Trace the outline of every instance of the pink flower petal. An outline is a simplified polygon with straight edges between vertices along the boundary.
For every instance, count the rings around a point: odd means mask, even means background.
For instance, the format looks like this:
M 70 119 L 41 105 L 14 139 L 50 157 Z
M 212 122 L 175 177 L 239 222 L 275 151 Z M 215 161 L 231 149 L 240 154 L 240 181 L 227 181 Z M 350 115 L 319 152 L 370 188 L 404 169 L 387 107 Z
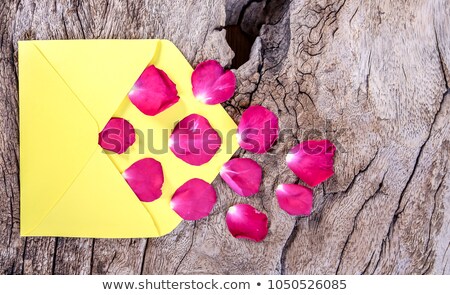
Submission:
M 274 143 L 278 137 L 279 126 L 278 123 L 278 119 L 273 112 L 261 106 L 250 106 L 243 114 L 240 122 L 238 126 L 238 143 L 242 148 L 251 152 L 260 154 L 268 151 Z
M 179 99 L 176 86 L 170 79 L 164 71 L 159 69 L 152 65 L 147 67 L 138 79 L 129 93 L 128 96 L 131 102 L 143 113 L 150 116 L 154 116 L 158 114 L 178 102 Z
M 99 134 L 98 144 L 104 149 L 120 154 L 124 153 L 135 141 L 135 132 L 134 128 L 128 121 L 121 118 L 111 118 L 108 122 L 104 128 Z
M 223 180 L 238 194 L 242 196 L 247 197 L 257 193 L 259 189 L 261 182 L 262 174 L 262 170 L 259 164 L 252 159 L 244 158 L 235 158 L 225 163 L 221 169 L 220 174 Z
M 172 134 L 169 140 L 169 146 L 174 155 L 189 164 L 197 166 L 207 163 L 214 156 L 221 145 L 221 139 L 218 133 L 212 128 L 207 119 L 200 115 L 196 114 L 191 114 L 183 119 L 176 125 Z
M 313 196 L 313 192 L 311 189 L 301 185 L 293 184 L 282 184 L 277 187 L 276 191 L 276 195 L 280 208 L 287 212 L 288 214 L 293 215 L 310 215 L 312 208 Z
M 201 179 L 195 178 L 187 181 L 176 190 L 170 202 L 171 207 L 179 216 L 185 220 L 197 220 L 209 215 L 213 208 L 216 202 L 216 192 L 213 186 Z
M 151 202 L 159 198 L 162 194 L 162 186 L 164 182 L 164 177 L 162 167 L 160 163 L 156 160 L 152 158 L 144 158 L 134 163 L 128 168 L 122 174 L 126 181 L 139 199 L 143 202 Z
M 299 144 L 291 149 L 286 158 L 287 165 L 295 174 L 307 184 L 314 187 L 331 177 L 334 173 L 333 168 L 334 163 L 333 159 L 336 148 L 330 141 L 326 140 L 315 141 L 314 139 L 310 141 L 306 141 Z
M 226 217 L 226 222 L 229 230 L 233 237 L 238 238 L 250 239 L 254 241 L 259 242 L 263 240 L 267 236 L 268 230 L 268 220 L 266 214 L 259 211 L 250 205 L 246 204 L 238 204 L 229 208 Z
M 225 71 L 217 61 L 213 60 L 208 60 L 199 64 L 198 64 L 191 77 L 192 88 L 194 96 L 205 104 L 211 105 L 221 103 L 231 98 L 234 94 L 236 83 L 236 79 L 234 73 L 229 70 Z

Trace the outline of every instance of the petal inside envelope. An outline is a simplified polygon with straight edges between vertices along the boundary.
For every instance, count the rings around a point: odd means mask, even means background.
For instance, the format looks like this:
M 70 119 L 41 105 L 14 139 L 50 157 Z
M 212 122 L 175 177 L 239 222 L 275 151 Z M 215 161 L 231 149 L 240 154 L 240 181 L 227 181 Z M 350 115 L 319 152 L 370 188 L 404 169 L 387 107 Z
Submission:
M 164 40 L 75 40 L 71 41 L 25 41 L 19 43 L 20 146 L 21 200 L 21 236 L 54 236 L 116 238 L 161 236 L 170 232 L 180 223 L 181 219 L 170 207 L 170 200 L 176 189 L 191 178 L 198 178 L 210 183 L 217 175 L 221 167 L 239 147 L 235 139 L 236 125 L 220 105 L 205 105 L 193 97 L 190 79 L 193 69 L 180 52 L 171 42 Z M 194 113 L 205 117 L 221 137 L 222 146 L 207 163 L 195 167 L 176 157 L 169 149 L 169 136 L 179 121 Z M 164 71 L 177 88 L 179 101 L 153 116 L 146 115 L 132 103 L 127 95 L 144 70 L 152 65 Z M 161 163 L 164 180 L 160 197 L 150 202 L 141 202 L 121 174 L 140 159 L 152 158 Z M 104 151 L 98 144 L 98 136 L 111 118 L 124 118 L 135 128 L 135 141 L 125 152 L 118 154 Z

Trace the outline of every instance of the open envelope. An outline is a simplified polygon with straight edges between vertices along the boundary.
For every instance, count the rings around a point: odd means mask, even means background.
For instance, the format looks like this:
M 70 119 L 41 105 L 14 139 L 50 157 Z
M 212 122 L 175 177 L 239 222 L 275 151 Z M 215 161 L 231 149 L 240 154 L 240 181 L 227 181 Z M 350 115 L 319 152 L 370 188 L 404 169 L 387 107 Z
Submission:
M 216 177 L 221 167 L 238 148 L 234 133 L 237 126 L 220 105 L 204 105 L 193 97 L 190 79 L 192 68 L 175 46 L 167 40 L 74 40 L 70 41 L 19 41 L 20 148 L 21 208 L 21 236 L 95 237 L 100 238 L 155 237 L 170 233 L 182 220 L 169 206 L 172 194 L 180 185 L 192 178 L 200 178 L 210 182 Z M 222 137 L 222 148 L 209 162 L 201 166 L 192 166 L 179 159 L 167 148 L 168 138 L 176 123 L 191 113 L 197 113 L 207 118 L 212 126 Z M 177 86 L 180 101 L 172 107 L 153 117 L 144 115 L 129 101 L 127 94 L 148 64 L 153 64 L 167 73 Z M 121 175 L 123 171 L 136 161 L 150 156 L 161 162 L 165 178 L 162 197 L 153 202 L 144 203 L 139 200 Z M 110 118 L 118 116 L 127 120 L 137 129 L 137 140 L 126 153 L 120 155 L 105 152 L 98 144 L 98 135 Z

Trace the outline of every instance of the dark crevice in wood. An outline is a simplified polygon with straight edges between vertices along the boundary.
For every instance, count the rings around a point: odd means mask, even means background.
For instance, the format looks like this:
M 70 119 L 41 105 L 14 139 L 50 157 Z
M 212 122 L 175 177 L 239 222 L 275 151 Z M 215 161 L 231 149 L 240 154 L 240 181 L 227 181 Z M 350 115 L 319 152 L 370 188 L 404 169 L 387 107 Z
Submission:
M 63 11 L 61 14 L 61 18 L 63 25 L 64 30 L 65 38 L 69 39 L 68 31 L 64 15 Z
M 255 87 L 256 88 L 252 91 L 251 92 L 249 96 L 249 101 L 248 106 L 250 106 L 252 102 L 254 95 L 258 90 L 259 87 L 262 80 L 262 77 L 264 73 L 262 71 L 264 64 L 264 52 L 262 49 L 261 54 L 262 62 L 258 66 L 257 71 L 259 75 Z
M 429 250 L 429 243 L 431 239 L 432 223 L 436 208 L 437 200 L 437 196 L 441 191 L 442 185 L 446 176 L 446 174 L 444 174 L 439 184 L 433 197 L 433 206 L 429 221 L 428 231 L 428 235 L 427 240 L 425 246 L 426 251 Z
M 14 222 L 13 211 L 12 201 L 13 196 L 9 194 L 7 188 L 8 188 L 8 184 L 6 178 L 6 173 L 2 167 L 0 167 L 2 174 L 3 182 L 3 186 L 5 190 L 5 193 L 9 200 L 10 210 L 9 214 L 11 219 L 10 224 L 8 239 L 8 246 L 12 245 L 11 244 L 12 235 Z M 3 162 L 5 163 L 5 161 L 3 155 L 4 154 L 1 154 Z
M 10 212 L 11 224 L 11 228 L 8 237 L 8 247 L 12 246 L 11 245 L 12 238 L 14 225 L 14 221 L 13 206 L 13 194 L 15 193 L 12 193 L 10 197 L 9 198 Z M 13 189 L 11 185 L 10 184 L 10 188 L 12 192 L 13 192 L 12 189 Z M 5 187 L 6 189 L 6 186 Z
M 93 274 L 94 258 L 95 243 L 95 239 L 92 239 L 91 250 L 90 267 L 90 269 L 89 274 Z
M 108 265 L 104 271 L 104 274 L 108 274 L 110 268 L 115 259 L 116 259 L 117 255 L 117 251 L 114 251 L 113 257 L 112 258 L 108 264 Z
M 375 253 L 375 251 L 373 251 L 368 263 L 366 265 L 361 273 L 361 275 L 367 274 L 365 273 L 367 272 L 369 267 L 371 264 L 373 257 Z
M 286 259 L 287 253 L 294 241 L 297 236 L 298 232 L 298 227 L 299 217 L 297 217 L 295 221 L 294 225 L 286 241 L 281 250 L 281 253 L 279 263 L 279 274 L 283 274 L 282 275 L 286 273 Z
M 379 252 L 377 260 L 375 264 L 372 272 L 371 275 L 375 274 L 376 271 L 378 267 L 381 260 L 383 250 L 385 246 L 385 239 L 388 239 L 387 235 L 382 241 Z
M 52 260 L 52 275 L 56 274 L 55 273 L 57 257 L 57 253 L 58 249 L 59 238 L 57 237 L 56 236 L 54 244 L 54 248 Z
M 236 24 L 228 24 L 223 28 L 219 29 L 226 29 L 226 40 L 230 47 L 233 51 L 235 53 L 235 57 L 233 58 L 231 67 L 236 69 L 248 61 L 250 57 L 252 47 L 256 39 L 260 35 L 252 32 L 259 32 L 262 26 L 265 22 L 267 10 L 262 16 L 259 16 L 263 19 L 255 19 L 254 22 L 256 27 L 252 28 L 243 28 L 243 24 L 244 18 L 248 8 L 254 3 L 262 3 L 264 0 L 250 0 L 244 5 L 239 13 L 239 16 Z
M 424 275 L 429 274 L 429 273 L 431 269 L 434 265 L 434 263 L 430 262 L 428 266 L 421 274 Z
M 359 6 L 358 6 L 355 11 L 352 15 L 349 21 L 349 24 L 350 26 L 353 19 L 357 13 L 359 9 Z
M 22 255 L 22 265 L 21 274 L 23 275 L 25 270 L 25 266 L 26 254 L 28 238 L 26 236 L 24 239 L 24 245 Z
M 422 272 L 422 274 L 427 274 L 431 268 L 434 264 L 434 261 L 429 261 L 429 258 L 433 251 L 429 246 L 431 239 L 431 237 L 433 218 L 435 214 L 437 202 L 437 197 L 439 193 L 441 193 L 442 186 L 444 182 L 446 175 L 447 174 L 444 174 L 439 184 L 433 197 L 433 206 L 432 211 L 430 215 L 428 229 L 428 233 L 427 240 L 425 244 L 425 250 L 428 254 L 426 260 L 425 258 L 424 267 L 427 263 L 429 265 L 428 266 L 425 271 Z
M 190 245 L 189 246 L 187 250 L 183 256 L 180 260 L 178 264 L 175 269 L 174 274 L 175 275 L 177 274 L 180 267 L 187 256 L 190 252 L 193 246 L 195 238 L 196 228 L 196 221 L 194 221 Z
M 378 148 L 374 156 L 369 161 L 367 165 L 356 173 L 353 178 L 350 182 L 346 188 L 343 192 L 344 194 L 348 194 L 353 187 L 356 181 L 361 175 L 367 171 L 377 157 L 379 152 Z
M 364 210 L 365 207 L 368 203 L 371 200 L 377 195 L 381 192 L 386 174 L 388 173 L 386 172 L 385 172 L 381 181 L 377 189 L 374 194 L 368 197 L 364 202 L 356 214 L 353 220 L 353 223 L 352 228 L 348 236 L 347 237 L 343 247 L 339 256 L 338 264 L 336 269 L 335 274 L 338 274 L 341 268 L 342 262 L 343 257 L 349 241 L 353 234 L 356 228 L 357 222 L 360 215 Z
M 241 29 L 240 25 L 231 25 L 225 27 L 226 31 L 226 40 L 228 44 L 232 50 L 235 54 L 235 55 L 232 61 L 231 67 L 235 69 L 238 68 L 249 60 L 252 46 L 256 38 L 256 37 L 249 34 L 245 32 Z
M 420 161 L 424 149 L 430 138 L 436 121 L 441 111 L 446 95 L 450 93 L 450 89 L 447 90 L 443 95 L 440 101 L 438 109 L 436 112 L 430 125 L 429 131 L 427 136 L 420 148 L 418 155 L 415 160 L 412 171 L 400 195 L 394 215 L 391 222 L 389 234 L 391 234 L 391 227 L 392 231 L 400 215 L 404 210 L 406 205 L 400 209 L 405 193 L 411 182 L 414 176 Z
M 80 25 L 81 30 L 83 38 L 84 39 L 86 39 L 86 36 L 83 24 L 81 20 L 81 18 L 79 12 L 79 11 L 81 0 L 78 0 L 76 3 L 75 8 L 76 16 L 78 21 Z
M 142 257 L 140 268 L 140 273 L 142 276 L 144 269 L 144 268 L 146 257 L 147 250 L 149 243 L 149 239 L 147 238 L 145 242 L 145 245 Z
M 370 84 L 371 66 L 372 66 L 371 59 L 372 53 L 371 49 L 369 53 L 368 64 L 368 72 L 366 76 L 366 97 L 367 101 L 369 101 L 370 95 Z
M 441 50 L 439 45 L 439 41 L 437 36 L 437 32 L 436 29 L 434 29 L 436 42 L 436 46 L 441 70 L 446 87 L 448 89 L 450 88 L 449 83 L 445 69 L 445 65 Z
M 432 122 L 429 129 L 428 135 L 424 142 L 420 148 L 414 164 L 413 169 L 403 189 L 397 202 L 397 206 L 394 212 L 393 218 L 392 218 L 386 235 L 381 244 L 380 250 L 380 254 L 376 265 L 372 274 L 374 273 L 376 269 L 381 258 L 382 250 L 386 247 L 385 243 L 389 240 L 389 238 L 393 233 L 394 227 L 400 215 L 404 210 L 406 205 L 400 210 L 401 205 L 406 191 L 414 176 L 420 160 L 424 149 L 431 136 L 436 120 L 440 113 L 446 96 L 450 93 L 450 89 L 448 89 L 443 95 L 441 100 L 437 111 L 435 114 Z
M 450 242 L 449 242 L 443 256 L 442 261 L 443 262 L 446 257 L 448 251 L 450 247 Z M 447 265 L 448 259 L 443 267 L 443 270 L 442 275 L 444 275 L 446 271 Z

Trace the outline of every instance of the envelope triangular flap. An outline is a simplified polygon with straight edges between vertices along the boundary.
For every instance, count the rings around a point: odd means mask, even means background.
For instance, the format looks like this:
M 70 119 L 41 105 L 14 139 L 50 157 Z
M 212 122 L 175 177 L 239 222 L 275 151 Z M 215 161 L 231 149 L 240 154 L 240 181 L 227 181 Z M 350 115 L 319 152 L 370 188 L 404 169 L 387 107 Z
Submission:
M 21 184 L 21 233 L 26 234 L 42 220 L 78 175 L 93 153 L 96 147 L 90 143 L 97 141 L 98 136 L 93 119 L 39 51 L 31 42 L 21 42 L 19 46 L 19 75 L 20 81 L 19 88 L 20 100 L 20 162 Z
M 101 130 L 124 99 L 136 81 L 155 55 L 160 41 L 156 40 L 70 40 L 38 41 L 34 42 L 48 60 L 90 112 L 97 122 L 99 131 Z
M 77 178 L 64 195 L 36 228 L 27 235 L 34 236 L 92 237 L 101 238 L 155 237 L 160 235 L 159 230 L 141 202 L 135 197 L 127 184 L 123 180 L 121 175 L 115 168 L 109 159 L 99 152 L 96 152 Z

